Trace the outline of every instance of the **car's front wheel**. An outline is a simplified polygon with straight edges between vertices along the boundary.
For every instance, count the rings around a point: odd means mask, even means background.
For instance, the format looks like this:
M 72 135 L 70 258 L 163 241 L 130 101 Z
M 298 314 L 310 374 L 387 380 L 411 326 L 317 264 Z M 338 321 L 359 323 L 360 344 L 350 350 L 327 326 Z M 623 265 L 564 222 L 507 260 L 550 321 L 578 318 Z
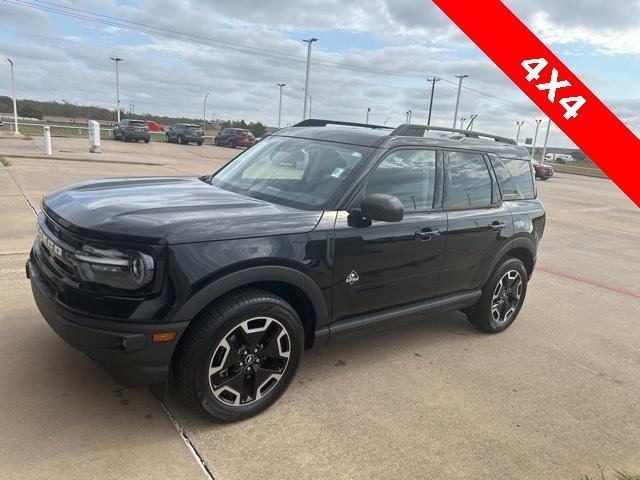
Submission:
M 522 307 L 526 294 L 528 277 L 523 261 L 513 257 L 507 257 L 495 270 L 483 288 L 479 302 L 471 309 L 465 312 L 473 325 L 480 330 L 489 333 L 497 333 L 506 329 L 514 322 Z
M 260 290 L 245 290 L 230 295 L 215 303 L 201 314 L 190 327 L 181 340 L 174 367 L 178 384 L 186 399 L 196 404 L 210 416 L 221 421 L 235 421 L 258 414 L 274 403 L 285 391 L 297 370 L 304 344 L 304 335 L 301 321 L 295 310 L 281 298 L 268 292 Z

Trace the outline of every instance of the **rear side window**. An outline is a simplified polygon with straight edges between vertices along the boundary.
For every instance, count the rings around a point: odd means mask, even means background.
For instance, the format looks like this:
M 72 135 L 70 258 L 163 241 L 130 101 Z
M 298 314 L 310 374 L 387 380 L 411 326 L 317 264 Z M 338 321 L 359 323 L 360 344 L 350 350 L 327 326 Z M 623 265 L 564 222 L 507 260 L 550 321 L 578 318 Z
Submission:
M 529 160 L 506 158 L 500 158 L 492 155 L 491 159 L 502 194 L 504 200 L 508 200 L 531 199 L 535 198 L 534 178 Z
M 492 203 L 492 180 L 485 161 L 483 155 L 475 153 L 459 152 L 448 152 L 445 164 L 444 199 L 443 206 L 447 209 L 462 209 L 490 207 Z

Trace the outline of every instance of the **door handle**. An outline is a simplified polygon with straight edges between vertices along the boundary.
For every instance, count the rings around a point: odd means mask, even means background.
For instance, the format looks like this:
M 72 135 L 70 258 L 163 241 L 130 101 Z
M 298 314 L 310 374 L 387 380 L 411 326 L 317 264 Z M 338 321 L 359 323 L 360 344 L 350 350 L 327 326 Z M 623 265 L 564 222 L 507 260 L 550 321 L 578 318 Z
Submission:
M 436 229 L 426 228 L 415 232 L 415 237 L 423 241 L 428 241 L 432 239 L 432 238 L 436 238 L 440 236 L 440 231 Z
M 503 222 L 494 221 L 487 227 L 491 230 L 495 231 L 499 231 L 505 228 L 507 223 Z

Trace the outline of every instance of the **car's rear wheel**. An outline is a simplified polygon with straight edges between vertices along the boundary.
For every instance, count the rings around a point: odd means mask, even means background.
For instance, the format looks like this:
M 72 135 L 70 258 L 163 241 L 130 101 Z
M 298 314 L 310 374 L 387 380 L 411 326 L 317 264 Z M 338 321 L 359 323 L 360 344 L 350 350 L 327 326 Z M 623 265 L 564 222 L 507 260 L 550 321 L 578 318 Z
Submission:
M 304 335 L 301 321 L 295 310 L 281 298 L 268 292 L 251 289 L 232 294 L 215 303 L 197 318 L 182 338 L 176 357 L 175 372 L 178 384 L 185 397 L 213 418 L 223 421 L 235 421 L 258 414 L 274 403 L 285 391 L 297 370 L 304 344 Z
M 214 138 L 214 142 L 213 140 L 214 146 L 219 146 L 219 142 L 218 142 L 217 138 Z
M 513 257 L 507 257 L 495 270 L 483 288 L 479 302 L 472 308 L 465 311 L 471 323 L 480 330 L 489 333 L 497 333 L 506 329 L 514 322 L 522 307 L 526 294 L 528 277 L 523 261 Z
M 178 140 L 178 142 L 181 146 L 184 143 L 183 138 L 180 134 L 177 138 Z
M 199 146 L 202 146 L 203 145 L 203 141 L 201 141 L 197 142 L 198 147 Z
M 229 145 L 230 147 L 235 149 L 236 147 L 235 141 L 234 140 L 230 140 Z
M 166 143 L 171 143 L 170 138 L 168 134 L 165 134 L 165 139 Z
M 149 143 L 150 141 L 150 139 L 149 138 L 145 138 L 144 141 L 144 143 Z

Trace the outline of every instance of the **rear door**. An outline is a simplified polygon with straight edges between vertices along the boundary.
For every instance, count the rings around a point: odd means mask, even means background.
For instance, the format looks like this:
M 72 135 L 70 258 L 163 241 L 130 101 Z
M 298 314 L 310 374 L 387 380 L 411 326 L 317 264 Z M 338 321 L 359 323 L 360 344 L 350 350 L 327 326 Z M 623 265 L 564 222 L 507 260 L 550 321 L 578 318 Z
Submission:
M 502 202 L 494 173 L 487 156 L 479 152 L 459 151 L 446 151 L 444 161 L 444 178 L 443 207 L 447 215 L 448 225 L 446 254 L 439 284 L 439 294 L 445 294 L 479 288 L 482 284 L 494 257 L 513 233 L 512 217 L 508 207 Z
M 444 255 L 446 231 L 447 227 L 446 214 L 439 209 L 441 196 L 441 152 L 433 149 L 403 148 L 391 150 L 365 179 L 364 194 L 381 193 L 392 195 L 400 199 L 405 208 L 405 216 L 401 222 L 385 222 L 364 220 L 345 211 L 339 212 L 336 221 L 334 251 L 334 319 L 338 320 L 361 314 L 425 300 L 435 294 Z

